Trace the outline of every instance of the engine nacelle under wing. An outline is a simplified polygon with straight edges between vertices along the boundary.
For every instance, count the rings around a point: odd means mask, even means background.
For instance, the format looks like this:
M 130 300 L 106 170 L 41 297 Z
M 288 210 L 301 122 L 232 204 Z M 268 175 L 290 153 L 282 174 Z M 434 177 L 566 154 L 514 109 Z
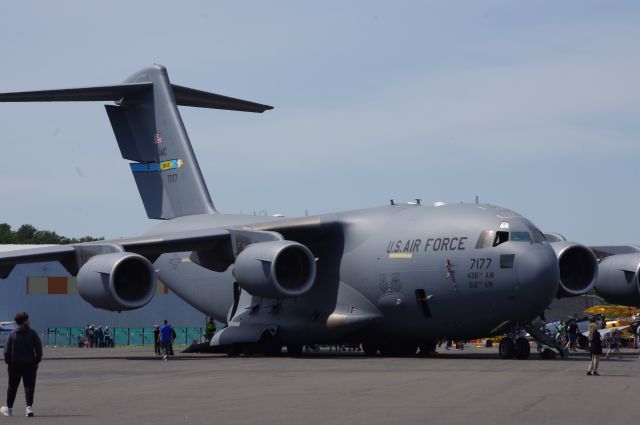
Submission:
M 153 297 L 156 287 L 156 278 L 155 271 L 151 263 L 144 257 L 137 254 L 125 252 L 103 254 L 94 256 L 87 261 L 78 272 L 77 279 L 78 292 L 83 299 L 95 307 L 112 311 L 122 311 L 136 309 L 146 305 Z
M 309 291 L 315 282 L 316 272 L 315 258 L 309 249 L 300 243 L 284 240 L 261 242 L 252 244 L 246 247 L 236 258 L 233 274 L 239 285 L 251 295 L 269 298 L 287 298 L 300 296 Z
M 640 261 L 640 253 L 625 254 L 613 255 L 602 259 L 599 265 L 599 274 L 595 289 L 598 295 L 602 297 L 609 303 L 620 304 L 630 306 L 640 306 L 640 285 L 639 281 Z
M 571 297 L 585 294 L 594 287 L 598 274 L 598 266 L 596 257 L 590 249 L 583 245 L 572 242 L 563 241 L 550 243 L 557 255 L 560 272 L 560 286 L 557 295 L 558 298 L 563 297 Z

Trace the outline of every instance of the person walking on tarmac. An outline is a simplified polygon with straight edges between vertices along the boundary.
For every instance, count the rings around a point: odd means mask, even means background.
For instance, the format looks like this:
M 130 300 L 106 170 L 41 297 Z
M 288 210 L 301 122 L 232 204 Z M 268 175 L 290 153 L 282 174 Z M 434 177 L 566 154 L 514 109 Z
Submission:
M 602 343 L 596 320 L 593 317 L 589 326 L 588 336 L 589 340 L 589 347 L 591 355 L 591 359 L 587 373 L 587 375 L 592 375 L 599 376 L 598 370 L 599 362 L 599 358 L 602 353 Z
M 177 336 L 174 328 L 169 325 L 171 328 L 171 338 L 169 346 L 169 355 L 174 356 L 174 352 L 173 347 L 174 342 Z
M 6 405 L 0 408 L 0 412 L 5 416 L 12 416 L 12 410 L 20 381 L 22 379 L 25 392 L 26 405 L 26 416 L 33 417 L 33 402 L 38 364 L 39 364 L 42 358 L 42 347 L 40 339 L 35 331 L 29 327 L 29 317 L 26 312 L 16 313 L 14 320 L 18 326 L 9 336 L 6 342 L 4 352 L 4 359 L 8 366 L 8 373 L 9 383 L 8 385 Z
M 163 356 L 163 360 L 166 361 L 170 352 L 173 334 L 174 333 L 173 328 L 169 325 L 167 320 L 164 320 L 164 325 L 160 329 L 160 345 L 162 350 Z
M 156 355 L 160 355 L 162 354 L 160 344 L 160 330 L 159 325 L 156 324 L 152 327 L 154 328 L 153 332 L 154 340 L 154 350 Z

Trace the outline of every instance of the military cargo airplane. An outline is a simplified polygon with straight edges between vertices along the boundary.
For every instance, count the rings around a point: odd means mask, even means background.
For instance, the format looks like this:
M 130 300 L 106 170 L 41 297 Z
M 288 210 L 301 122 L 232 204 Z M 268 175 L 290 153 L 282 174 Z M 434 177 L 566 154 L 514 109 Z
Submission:
M 0 253 L 0 278 L 7 278 L 16 264 L 57 260 L 77 279 L 78 293 L 96 308 L 118 311 L 140 308 L 152 299 L 158 276 L 172 291 L 199 310 L 228 325 L 211 340 L 211 345 L 232 355 L 254 353 L 277 354 L 285 347 L 290 355 L 299 355 L 304 344 L 337 343 L 361 344 L 366 354 L 409 355 L 432 352 L 438 339 L 470 339 L 507 333 L 500 346 L 501 358 L 525 358 L 530 354 L 527 340 L 515 337 L 518 328 L 530 328 L 555 297 L 580 295 L 592 289 L 597 277 L 596 257 L 586 246 L 566 241 L 550 242 L 528 219 L 508 209 L 486 204 L 466 203 L 423 205 L 420 201 L 406 204 L 391 202 L 387 206 L 298 218 L 266 217 L 217 213 L 211 200 L 177 107 L 188 106 L 261 113 L 273 107 L 171 84 L 165 67 L 154 65 L 135 73 L 119 85 L 0 94 L 2 102 L 51 101 L 115 101 L 105 106 L 123 158 L 128 161 L 149 219 L 162 220 L 139 237 Z

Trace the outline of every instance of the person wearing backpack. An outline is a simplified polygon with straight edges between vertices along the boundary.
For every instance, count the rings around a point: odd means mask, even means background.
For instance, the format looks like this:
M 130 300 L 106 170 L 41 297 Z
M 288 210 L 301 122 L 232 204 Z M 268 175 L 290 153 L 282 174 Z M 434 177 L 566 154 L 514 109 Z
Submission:
M 7 393 L 7 401 L 6 405 L 0 408 L 0 412 L 5 416 L 12 416 L 12 410 L 20 381 L 22 380 L 25 392 L 26 405 L 26 416 L 33 417 L 33 402 L 37 370 L 39 364 L 42 358 L 42 345 L 37 333 L 29 327 L 29 317 L 26 312 L 16 313 L 14 320 L 19 327 L 12 332 L 7 340 L 4 351 L 4 359 L 8 366 L 8 375 L 9 381 Z

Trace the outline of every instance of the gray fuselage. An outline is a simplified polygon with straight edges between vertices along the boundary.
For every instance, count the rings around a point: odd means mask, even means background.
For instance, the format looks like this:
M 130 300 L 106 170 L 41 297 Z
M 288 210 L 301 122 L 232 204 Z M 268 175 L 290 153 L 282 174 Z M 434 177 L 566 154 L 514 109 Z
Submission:
M 556 254 L 546 241 L 534 242 L 537 229 L 526 219 L 511 211 L 489 205 L 467 204 L 445 204 L 437 206 L 397 205 L 290 220 L 279 218 L 233 215 L 201 215 L 184 217 L 161 223 L 150 231 L 148 235 L 171 232 L 174 227 L 183 231 L 217 227 L 282 231 L 284 238 L 307 244 L 317 258 L 319 273 L 312 291 L 302 296 L 277 302 L 253 298 L 249 305 L 265 311 L 262 316 L 254 310 L 251 315 L 256 323 L 279 326 L 283 339 L 304 342 L 326 342 L 351 339 L 354 335 L 373 335 L 388 339 L 476 338 L 503 332 L 518 323 L 528 322 L 543 312 L 558 291 L 559 273 Z M 233 266 L 221 273 L 206 269 L 192 262 L 188 253 L 162 255 L 155 263 L 160 278 L 178 295 L 197 308 L 222 322 L 228 322 L 234 302 Z M 497 231 L 511 235 L 505 243 L 496 240 Z

